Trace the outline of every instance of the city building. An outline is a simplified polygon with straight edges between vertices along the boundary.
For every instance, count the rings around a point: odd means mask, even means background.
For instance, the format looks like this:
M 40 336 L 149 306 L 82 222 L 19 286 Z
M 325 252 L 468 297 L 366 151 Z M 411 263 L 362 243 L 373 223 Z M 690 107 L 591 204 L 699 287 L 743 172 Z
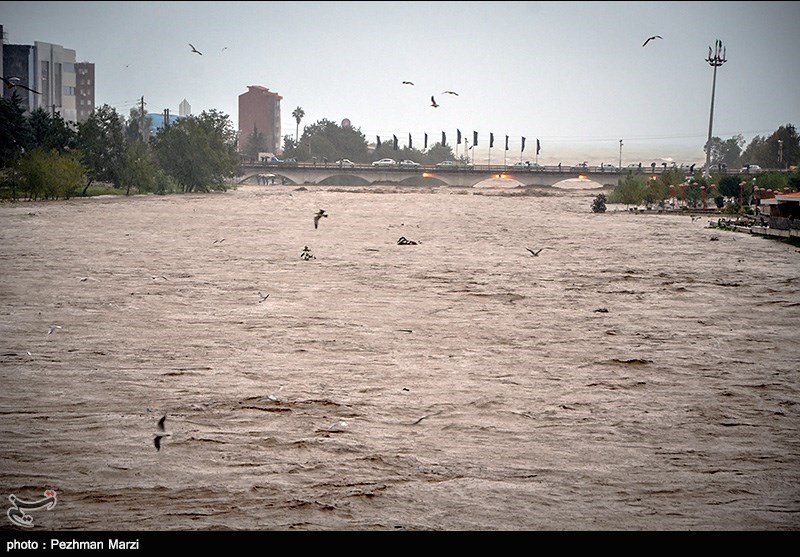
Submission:
M 180 103 L 179 108 L 179 115 L 180 117 L 191 116 L 191 107 L 187 100 L 185 99 Z
M 151 136 L 155 135 L 157 131 L 164 127 L 165 120 L 171 125 L 177 122 L 180 117 L 169 113 L 166 110 L 165 113 L 158 113 L 152 112 L 147 114 L 150 124 L 150 132 Z
M 269 152 L 278 153 L 282 150 L 281 145 L 281 139 L 280 102 L 283 97 L 263 86 L 251 85 L 246 93 L 239 95 L 239 102 L 238 149 L 241 151 L 249 138 L 255 130 L 263 134 L 266 140 L 265 151 Z
M 76 51 L 59 45 L 38 41 L 31 45 L 7 44 L 4 29 L 0 25 L 0 57 L 2 61 L 0 68 L 4 77 L 17 77 L 21 85 L 33 89 L 36 93 L 19 87 L 9 88 L 3 87 L 3 98 L 10 98 L 13 94 L 17 94 L 28 112 L 41 108 L 52 114 L 59 113 L 66 122 L 77 124 L 78 120 L 76 89 Z M 92 103 L 94 102 L 93 85 L 92 86 Z
M 77 122 L 82 123 L 87 120 L 94 110 L 95 106 L 95 64 L 87 62 L 75 63 L 76 77 L 76 85 L 75 89 L 76 93 Z

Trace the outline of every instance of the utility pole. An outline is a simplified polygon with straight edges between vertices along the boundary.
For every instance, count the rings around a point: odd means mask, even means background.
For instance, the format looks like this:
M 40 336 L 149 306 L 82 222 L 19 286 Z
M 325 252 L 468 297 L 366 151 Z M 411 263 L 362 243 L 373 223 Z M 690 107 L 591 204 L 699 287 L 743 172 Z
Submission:
M 619 153 L 619 169 L 621 172 L 622 168 L 622 153 L 623 141 L 621 138 L 619 141 L 620 150 Z
M 778 159 L 779 167 L 782 171 L 784 169 L 783 156 L 783 140 L 778 139 Z
M 144 96 L 142 96 L 140 103 L 140 132 L 142 136 L 142 142 L 147 143 L 145 132 L 145 111 L 144 113 L 145 107 Z
M 714 69 L 713 71 L 712 92 L 708 135 L 706 147 L 706 157 L 704 173 L 704 177 L 708 178 L 709 174 L 711 147 L 711 143 L 713 119 L 714 108 L 715 88 L 717 68 L 724 64 L 727 61 L 726 56 L 726 50 L 723 46 L 721 41 L 717 39 L 713 53 L 710 46 L 707 61 Z

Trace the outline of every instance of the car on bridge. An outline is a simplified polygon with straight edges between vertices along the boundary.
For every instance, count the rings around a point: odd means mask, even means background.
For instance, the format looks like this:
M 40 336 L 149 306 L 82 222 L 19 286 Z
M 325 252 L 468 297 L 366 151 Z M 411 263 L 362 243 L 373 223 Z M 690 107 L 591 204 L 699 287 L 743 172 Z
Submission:
M 589 171 L 589 167 L 588 162 L 584 161 L 585 162 L 574 164 L 571 168 L 572 171 L 582 171 L 586 172 Z
M 509 168 L 517 170 L 530 170 L 531 165 L 530 161 L 519 161 L 509 165 Z
M 355 163 L 348 159 L 341 159 L 337 161 L 336 160 L 335 165 L 341 168 L 353 168 L 355 167 Z
M 396 167 L 398 162 L 391 158 L 383 158 L 373 162 L 371 166 L 380 167 Z
M 601 163 L 600 167 L 600 171 L 603 172 L 615 172 L 618 170 L 616 166 L 610 163 Z
M 472 163 L 459 162 L 451 160 L 446 160 L 434 165 L 439 169 L 454 169 L 452 170 L 461 169 L 472 169 L 473 167 Z
M 412 160 L 406 159 L 399 162 L 399 166 L 403 167 L 404 168 L 418 168 L 422 165 Z

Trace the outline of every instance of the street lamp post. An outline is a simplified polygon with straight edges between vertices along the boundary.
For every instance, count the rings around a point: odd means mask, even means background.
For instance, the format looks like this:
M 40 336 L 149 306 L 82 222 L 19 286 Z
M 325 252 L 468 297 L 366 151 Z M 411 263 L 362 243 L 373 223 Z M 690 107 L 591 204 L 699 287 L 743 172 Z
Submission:
M 623 141 L 621 138 L 619 141 L 620 152 L 619 150 L 619 169 L 621 172 L 622 168 L 622 153 Z
M 715 91 L 716 78 L 717 68 L 726 62 L 726 53 L 721 41 L 717 39 L 713 53 L 710 46 L 708 57 L 706 61 L 714 68 L 713 72 L 712 89 L 711 103 L 708 136 L 706 146 L 706 157 L 704 173 L 704 177 L 708 178 L 709 174 L 711 146 Z
M 778 159 L 779 167 L 781 170 L 784 168 L 783 159 L 783 140 L 778 139 Z

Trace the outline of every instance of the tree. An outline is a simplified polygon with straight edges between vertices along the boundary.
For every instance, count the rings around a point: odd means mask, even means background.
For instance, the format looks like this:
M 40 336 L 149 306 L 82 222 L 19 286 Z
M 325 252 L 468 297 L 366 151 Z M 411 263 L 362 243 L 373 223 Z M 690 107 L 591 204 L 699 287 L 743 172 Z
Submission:
M 606 212 L 606 195 L 602 193 L 597 195 L 593 201 L 592 206 L 592 212 L 598 213 L 602 213 Z
M 191 116 L 183 118 L 173 125 L 161 129 L 154 140 L 153 146 L 156 159 L 165 172 L 177 182 L 184 192 L 226 190 L 225 179 L 236 175 L 238 170 L 239 156 L 236 150 L 236 132 L 227 115 L 213 110 L 203 112 L 198 116 Z
M 150 134 L 150 130 L 152 126 L 152 118 L 149 114 L 144 114 L 144 121 L 142 124 L 142 110 L 140 106 L 133 106 L 129 112 L 129 117 L 126 123 L 125 130 L 125 134 L 127 142 L 139 141 L 143 140 L 142 133 L 142 125 L 144 125 L 144 130 L 146 130 L 145 136 L 149 143 Z
M 258 152 L 265 152 L 267 148 L 267 140 L 264 134 L 254 124 L 253 131 L 249 137 L 242 152 L 256 160 L 258 159 Z
M 28 198 L 34 200 L 39 198 L 46 199 L 57 199 L 61 197 L 67 198 L 80 187 L 83 177 L 84 169 L 74 154 L 62 154 L 55 150 L 48 151 L 38 147 L 26 153 L 20 160 L 19 167 L 19 173 L 22 189 L 27 192 Z
M 28 120 L 31 131 L 33 144 L 46 150 L 56 150 L 61 153 L 76 147 L 77 133 L 63 118 L 60 113 L 51 114 L 40 107 L 32 111 L 29 116 Z
M 349 127 L 343 127 L 332 121 L 323 119 L 305 128 L 296 153 L 298 160 L 308 160 L 315 156 L 317 160 L 327 159 L 333 161 L 342 158 L 348 158 L 355 161 L 366 162 L 368 158 L 368 153 L 366 139 L 360 129 Z
M 710 143 L 711 147 L 710 158 L 710 164 L 725 164 L 729 168 L 740 167 L 741 147 L 746 143 L 742 135 L 737 135 L 725 141 L 717 137 L 712 137 L 710 141 L 704 145 L 704 151 Z
M 305 115 L 304 110 L 299 106 L 294 109 L 292 113 L 292 117 L 296 120 L 296 126 L 295 143 L 297 144 L 299 141 L 299 126 L 302 119 Z
M 769 138 L 755 136 L 744 152 L 742 159 L 749 164 L 757 164 L 763 168 L 787 168 L 800 162 L 800 139 L 794 126 L 789 124 L 779 127 Z
M 15 90 L 9 99 L 0 97 L 0 168 L 11 167 L 23 152 L 33 144 L 32 135 L 28 120 L 25 116 L 25 110 L 20 97 Z
M 627 175 L 611 193 L 609 197 L 609 202 L 630 205 L 639 205 L 644 199 L 648 180 L 645 176 L 637 175 Z
M 126 152 L 124 124 L 122 119 L 113 107 L 103 105 L 92 113 L 86 122 L 78 125 L 77 144 L 81 156 L 81 160 L 86 168 L 86 183 L 82 193 L 84 195 L 94 180 L 114 183 L 114 187 L 120 187 L 126 159 Z

